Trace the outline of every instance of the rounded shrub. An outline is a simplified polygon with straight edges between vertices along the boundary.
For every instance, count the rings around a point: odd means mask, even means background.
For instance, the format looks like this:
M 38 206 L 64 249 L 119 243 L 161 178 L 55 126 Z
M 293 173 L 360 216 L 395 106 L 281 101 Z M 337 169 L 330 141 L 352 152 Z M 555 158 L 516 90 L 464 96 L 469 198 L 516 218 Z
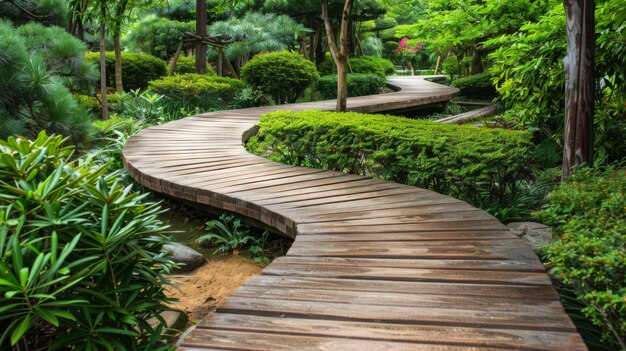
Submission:
M 39 350 L 43 349 L 140 350 L 157 350 L 165 346 L 163 323 L 151 324 L 150 320 L 162 321 L 160 314 L 170 300 L 164 295 L 164 287 L 169 284 L 168 275 L 173 267 L 162 248 L 167 239 L 162 233 L 167 227 L 156 217 L 162 211 L 158 205 L 145 200 L 147 195 L 135 192 L 121 181 L 119 173 L 108 173 L 107 167 L 86 164 L 72 157 L 72 148 L 64 145 L 65 140 L 58 136 L 49 137 L 42 131 L 35 141 L 12 137 L 0 142 L 0 185 L 3 194 L 0 198 L 0 269 L 2 276 L 0 287 L 0 349 Z
M 170 59 L 176 51 L 182 37 L 185 32 L 195 32 L 195 22 L 182 22 L 152 15 L 145 17 L 131 26 L 126 43 L 127 47 L 133 51 L 148 53 L 164 60 Z M 193 48 L 193 43 L 188 42 L 183 46 L 183 50 L 187 51 Z
M 123 86 L 126 91 L 141 89 L 145 89 L 150 81 L 166 75 L 166 66 L 164 61 L 158 58 L 148 54 L 129 52 L 122 52 L 122 74 Z M 113 87 L 115 84 L 114 78 L 115 58 L 114 52 L 107 52 L 106 56 L 107 86 Z M 86 58 L 90 61 L 97 64 L 100 64 L 100 57 L 98 52 L 88 52 Z
M 366 74 L 352 73 L 347 75 L 348 91 L 348 96 L 351 97 L 361 96 L 378 94 L 385 85 L 387 80 L 375 74 Z M 318 93 L 322 99 L 334 99 L 337 95 L 337 75 L 328 75 L 320 78 L 317 83 L 317 87 Z
M 166 96 L 173 99 L 189 99 L 196 98 L 229 100 L 247 86 L 243 81 L 231 78 L 192 73 L 177 75 L 170 77 L 165 77 L 150 82 L 149 86 L 152 91 Z
M 257 87 L 267 94 L 271 95 L 277 104 L 288 103 L 294 103 L 308 86 L 319 79 L 319 75 L 314 64 L 297 53 L 284 51 L 272 53 L 257 55 L 242 67 L 241 72 L 242 78 L 250 85 Z
M 457 56 L 453 55 L 444 60 L 442 67 L 443 71 L 447 74 L 453 79 L 460 74 L 460 71 L 461 67 L 458 59 Z
M 374 56 L 361 56 L 360 59 L 376 63 L 377 64 L 383 69 L 385 75 L 390 75 L 395 73 L 395 67 L 392 61 L 388 59 L 380 57 Z M 361 72 L 354 72 L 357 73 L 363 73 Z
M 177 60 L 176 65 L 174 72 L 175 74 L 179 74 L 194 73 L 196 72 L 195 60 L 196 60 L 195 56 L 185 56 L 181 55 Z M 215 70 L 209 65 L 207 65 L 207 75 L 216 75 Z

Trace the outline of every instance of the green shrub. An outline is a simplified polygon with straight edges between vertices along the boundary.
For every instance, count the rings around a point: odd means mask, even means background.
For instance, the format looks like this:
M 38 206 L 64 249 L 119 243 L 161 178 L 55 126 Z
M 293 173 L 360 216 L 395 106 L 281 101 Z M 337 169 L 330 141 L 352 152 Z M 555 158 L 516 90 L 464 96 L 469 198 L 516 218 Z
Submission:
M 601 326 L 605 332 L 604 337 L 618 349 L 626 344 L 626 168 L 617 169 L 613 168 L 603 171 L 586 168 L 577 170 L 571 178 L 548 196 L 548 203 L 536 216 L 545 223 L 554 227 L 559 239 L 548 248 L 549 263 L 552 267 L 552 272 L 575 290 L 579 299 L 585 303 L 586 307 L 583 311 L 595 324 Z
M 296 112 L 278 112 L 265 115 L 261 118 L 259 134 L 250 147 L 265 152 L 269 151 L 272 159 L 290 164 L 316 167 L 378 177 L 389 180 L 430 189 L 468 201 L 478 206 L 490 206 L 495 202 L 506 202 L 507 197 L 517 192 L 517 181 L 527 169 L 531 151 L 530 133 L 500 129 L 477 128 L 469 126 L 450 125 L 383 115 L 366 115 L 354 113 L 336 113 L 313 111 Z
M 395 67 L 393 63 L 393 62 L 388 59 L 380 57 L 372 56 L 363 56 L 359 58 L 362 60 L 370 61 L 378 64 L 383 70 L 385 74 L 386 75 L 390 75 L 395 73 Z M 354 72 L 357 73 L 362 73 L 360 72 Z
M 380 89 L 384 87 L 386 83 L 386 79 L 374 74 L 363 74 L 353 73 L 347 75 L 348 89 L 348 96 L 351 97 L 361 96 L 378 94 Z M 334 99 L 337 95 L 337 75 L 322 76 L 318 81 L 317 84 L 318 93 L 322 99 Z
M 370 59 L 360 58 L 350 58 L 349 63 L 352 73 L 370 74 L 374 74 L 385 78 L 385 69 L 379 63 L 375 61 Z
M 122 78 L 124 90 L 127 91 L 141 89 L 145 89 L 150 81 L 166 75 L 166 69 L 165 62 L 158 58 L 148 54 L 128 52 L 122 52 Z M 106 52 L 107 87 L 115 87 L 115 82 L 114 75 L 115 57 L 113 52 Z M 88 52 L 86 58 L 90 61 L 99 65 L 100 61 L 100 56 L 98 52 Z
M 63 147 L 64 140 L 60 137 L 47 137 L 43 131 L 35 141 L 12 137 L 0 143 L 0 267 L 2 274 L 0 289 L 0 348 L 29 350 L 50 349 L 135 350 L 139 349 L 164 350 L 163 323 L 151 326 L 148 320 L 159 317 L 169 299 L 164 296 L 164 285 L 170 284 L 167 277 L 173 265 L 162 251 L 166 238 L 161 234 L 167 227 L 156 217 L 161 211 L 157 204 L 143 201 L 146 196 L 121 185 L 118 173 L 107 174 L 107 166 L 91 166 L 71 159 L 72 147 Z
M 495 87 L 492 82 L 492 75 L 486 72 L 478 74 L 459 78 L 451 82 L 451 86 L 461 89 L 461 94 L 467 97 L 474 98 L 491 99 L 496 96 L 496 92 Z
M 239 219 L 232 215 L 222 214 L 218 220 L 207 221 L 205 229 L 209 231 L 208 233 L 195 240 L 199 242 L 207 239 L 215 249 L 213 254 L 228 252 L 241 248 L 249 242 L 253 241 L 254 237 L 250 234 L 250 230 L 247 226 L 243 225 Z
M 452 80 L 454 80 L 454 77 L 458 76 L 460 73 L 461 66 L 460 65 L 457 56 L 453 55 L 444 60 L 442 67 L 443 71 L 448 75 L 449 75 Z
M 288 103 L 295 102 L 308 86 L 319 78 L 319 75 L 314 64 L 297 53 L 284 51 L 272 53 L 257 55 L 242 67 L 241 72 L 242 78 L 251 86 L 257 87 L 267 94 L 271 95 L 277 104 Z
M 195 59 L 196 60 L 195 56 L 185 56 L 181 55 L 177 60 L 176 66 L 174 72 L 175 74 L 196 73 Z M 205 74 L 212 75 L 216 75 L 215 70 L 209 65 L 207 65 L 207 73 Z
M 231 100 L 233 96 L 246 87 L 243 81 L 231 78 L 191 73 L 177 75 L 170 77 L 164 77 L 160 79 L 151 81 L 149 85 L 150 89 L 155 92 L 166 96 L 171 99 L 190 100 L 198 98 L 202 99 Z

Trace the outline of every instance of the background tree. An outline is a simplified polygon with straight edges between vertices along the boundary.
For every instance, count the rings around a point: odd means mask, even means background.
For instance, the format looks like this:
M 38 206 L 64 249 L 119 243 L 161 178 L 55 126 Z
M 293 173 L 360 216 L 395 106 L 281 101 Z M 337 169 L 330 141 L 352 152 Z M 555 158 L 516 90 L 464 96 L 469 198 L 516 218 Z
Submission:
M 322 0 L 322 19 L 323 19 L 328 42 L 328 46 L 337 69 L 337 104 L 336 108 L 337 112 L 344 112 L 346 109 L 348 90 L 347 92 L 347 74 L 348 68 L 347 66 L 349 54 L 349 27 L 351 24 L 350 17 L 353 5 L 353 0 L 345 0 L 340 22 L 339 41 L 339 47 L 335 41 L 335 34 L 331 24 L 330 15 L 328 9 L 328 0 Z

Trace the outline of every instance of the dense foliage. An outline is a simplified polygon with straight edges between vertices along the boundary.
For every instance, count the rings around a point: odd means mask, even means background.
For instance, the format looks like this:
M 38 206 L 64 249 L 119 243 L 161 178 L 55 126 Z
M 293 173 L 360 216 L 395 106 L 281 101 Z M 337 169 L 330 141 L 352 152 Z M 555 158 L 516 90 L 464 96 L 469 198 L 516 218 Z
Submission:
M 498 91 L 505 108 L 509 109 L 508 116 L 523 126 L 529 126 L 540 130 L 543 138 L 552 140 L 557 143 L 561 143 L 564 120 L 564 79 L 563 58 L 566 54 L 565 17 L 562 5 L 556 5 L 552 10 L 535 22 L 523 26 L 518 33 L 503 36 L 486 42 L 489 48 L 498 48 L 489 56 L 493 63 L 491 71 L 494 75 Z M 622 25 L 626 19 L 626 4 L 622 1 L 607 0 L 599 2 L 596 7 L 596 31 L 597 35 L 596 58 L 596 78 L 595 149 L 600 156 L 607 156 L 608 161 L 619 160 L 626 156 L 626 148 L 622 141 L 626 136 L 626 121 L 622 116 L 626 115 L 626 107 L 623 102 L 626 91 L 626 28 Z
M 213 76 L 208 74 L 202 74 L 189 73 L 185 74 L 162 78 L 157 80 L 151 81 L 149 86 L 152 91 L 158 94 L 165 95 L 168 100 L 185 102 L 203 109 L 211 107 L 213 102 L 218 101 L 229 101 L 246 87 L 245 83 L 240 80 L 224 77 Z
M 195 26 L 194 22 L 181 22 L 153 15 L 149 15 L 133 24 L 130 29 L 126 42 L 129 49 L 150 54 L 164 60 L 170 59 L 175 53 L 183 35 L 186 32 L 194 32 Z M 192 48 L 192 44 L 184 44 L 183 49 L 188 50 Z
M 195 63 L 196 57 L 191 55 L 187 56 L 180 55 L 177 60 L 174 72 L 175 74 L 196 73 L 195 67 Z M 216 75 L 215 71 L 210 65 L 206 67 L 207 71 L 206 75 L 207 74 L 212 75 Z
M 488 99 L 493 99 L 496 95 L 495 88 L 492 83 L 492 77 L 490 73 L 486 72 L 459 78 L 451 82 L 451 86 L 461 89 L 461 95 L 466 97 Z
M 287 103 L 291 103 L 295 102 L 308 86 L 315 82 L 320 77 L 314 64 L 297 53 L 281 52 L 257 55 L 242 67 L 241 74 L 242 78 L 250 85 L 258 88 L 267 94 L 271 95 L 277 104 Z
M 3 273 L 0 285 L 0 348 L 37 349 L 51 345 L 51 349 L 148 349 L 155 350 L 164 348 L 162 323 L 152 327 L 147 320 L 158 317 L 167 300 L 163 292 L 172 264 L 160 250 L 167 239 L 161 234 L 166 227 L 156 217 L 161 210 L 158 205 L 144 200 L 147 195 L 134 192 L 120 183 L 118 173 L 107 174 L 107 166 L 90 166 L 71 160 L 72 147 L 64 147 L 62 137 L 48 137 L 42 132 L 35 141 L 11 137 L 6 141 L 0 141 L 0 267 Z
M 271 159 L 290 164 L 336 170 L 376 177 L 430 189 L 462 199 L 484 208 L 496 203 L 504 205 L 511 194 L 518 192 L 518 181 L 526 171 L 530 158 L 531 143 L 529 133 L 497 129 L 481 129 L 468 126 L 449 125 L 382 115 L 366 115 L 354 113 L 336 113 L 313 111 L 296 112 L 277 112 L 262 116 L 259 134 L 250 145 L 251 149 L 264 153 L 269 152 Z
M 591 169 L 578 169 L 571 178 L 548 196 L 548 203 L 537 215 L 540 220 L 554 227 L 559 239 L 548 248 L 549 263 L 552 267 L 552 271 L 566 283 L 572 286 L 580 300 L 586 304 L 584 312 L 594 323 L 601 326 L 605 333 L 605 338 L 617 348 L 626 349 L 626 168 L 611 168 L 602 172 Z
M 348 96 L 352 97 L 378 94 L 382 88 L 386 85 L 386 79 L 376 74 L 371 74 L 349 73 L 347 76 L 348 92 Z M 337 75 L 328 75 L 320 78 L 316 83 L 318 93 L 322 99 L 334 99 L 337 94 Z
M 150 81 L 160 78 L 166 74 L 166 67 L 164 61 L 149 54 L 129 52 L 122 52 L 122 58 L 123 86 L 126 91 L 141 89 L 145 89 Z M 113 52 L 106 52 L 106 73 L 107 86 L 111 87 L 115 87 L 114 74 L 115 56 Z M 86 59 L 95 64 L 99 64 L 100 60 L 99 53 L 93 52 L 86 53 Z
M 68 135 L 74 143 L 86 142 L 90 134 L 90 117 L 72 96 L 71 91 L 83 91 L 93 84 L 97 77 L 94 66 L 84 60 L 86 45 L 74 38 L 59 27 L 47 27 L 37 24 L 28 24 L 15 28 L 10 23 L 0 20 L 0 126 L 0 137 L 19 134 L 35 136 L 42 130 Z

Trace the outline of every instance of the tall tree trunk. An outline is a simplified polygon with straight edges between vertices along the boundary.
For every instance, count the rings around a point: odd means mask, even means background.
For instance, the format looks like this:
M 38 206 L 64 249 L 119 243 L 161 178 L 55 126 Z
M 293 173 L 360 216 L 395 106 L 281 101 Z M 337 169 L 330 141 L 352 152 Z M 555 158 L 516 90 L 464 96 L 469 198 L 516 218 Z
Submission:
M 115 62 L 114 72 L 115 82 L 115 86 L 116 92 L 120 94 L 123 93 L 122 70 L 122 58 L 120 42 L 120 36 L 119 27 L 114 30 L 113 37 L 114 44 Z
M 345 0 L 341 18 L 339 37 L 339 47 L 335 44 L 334 32 L 331 25 L 328 10 L 328 0 L 322 0 L 322 17 L 326 31 L 328 44 L 330 50 L 337 69 L 338 78 L 337 95 L 337 101 L 336 112 L 345 112 L 347 104 L 347 78 L 350 32 L 350 28 L 351 24 L 350 17 L 352 10 L 353 0 Z
M 101 9 L 103 16 L 101 20 L 99 32 L 100 60 L 100 90 L 101 96 L 102 114 L 101 116 L 103 120 L 107 120 L 108 118 L 107 88 L 106 73 L 106 67 L 105 44 L 105 29 L 104 16 L 106 13 L 104 6 L 101 6 Z
M 595 85 L 594 68 L 595 31 L 594 14 L 594 0 L 563 0 L 566 14 L 567 34 L 567 55 L 564 59 L 565 75 L 565 115 L 564 148 L 562 178 L 566 179 L 571 173 L 572 167 L 577 164 L 591 165 L 593 156 L 593 136 L 594 94 Z
M 120 40 L 120 34 L 123 17 L 128 1 L 129 0 L 121 0 L 117 5 L 116 9 L 115 18 L 113 24 L 113 39 L 114 43 L 115 63 L 114 71 L 115 83 L 116 92 L 120 94 L 123 93 L 122 68 L 122 58 Z
M 207 9 L 206 0 L 196 0 L 196 35 L 204 39 L 206 37 L 207 21 Z M 196 44 L 196 73 L 201 74 L 205 74 L 207 71 L 207 44 L 202 40 L 198 40 Z

